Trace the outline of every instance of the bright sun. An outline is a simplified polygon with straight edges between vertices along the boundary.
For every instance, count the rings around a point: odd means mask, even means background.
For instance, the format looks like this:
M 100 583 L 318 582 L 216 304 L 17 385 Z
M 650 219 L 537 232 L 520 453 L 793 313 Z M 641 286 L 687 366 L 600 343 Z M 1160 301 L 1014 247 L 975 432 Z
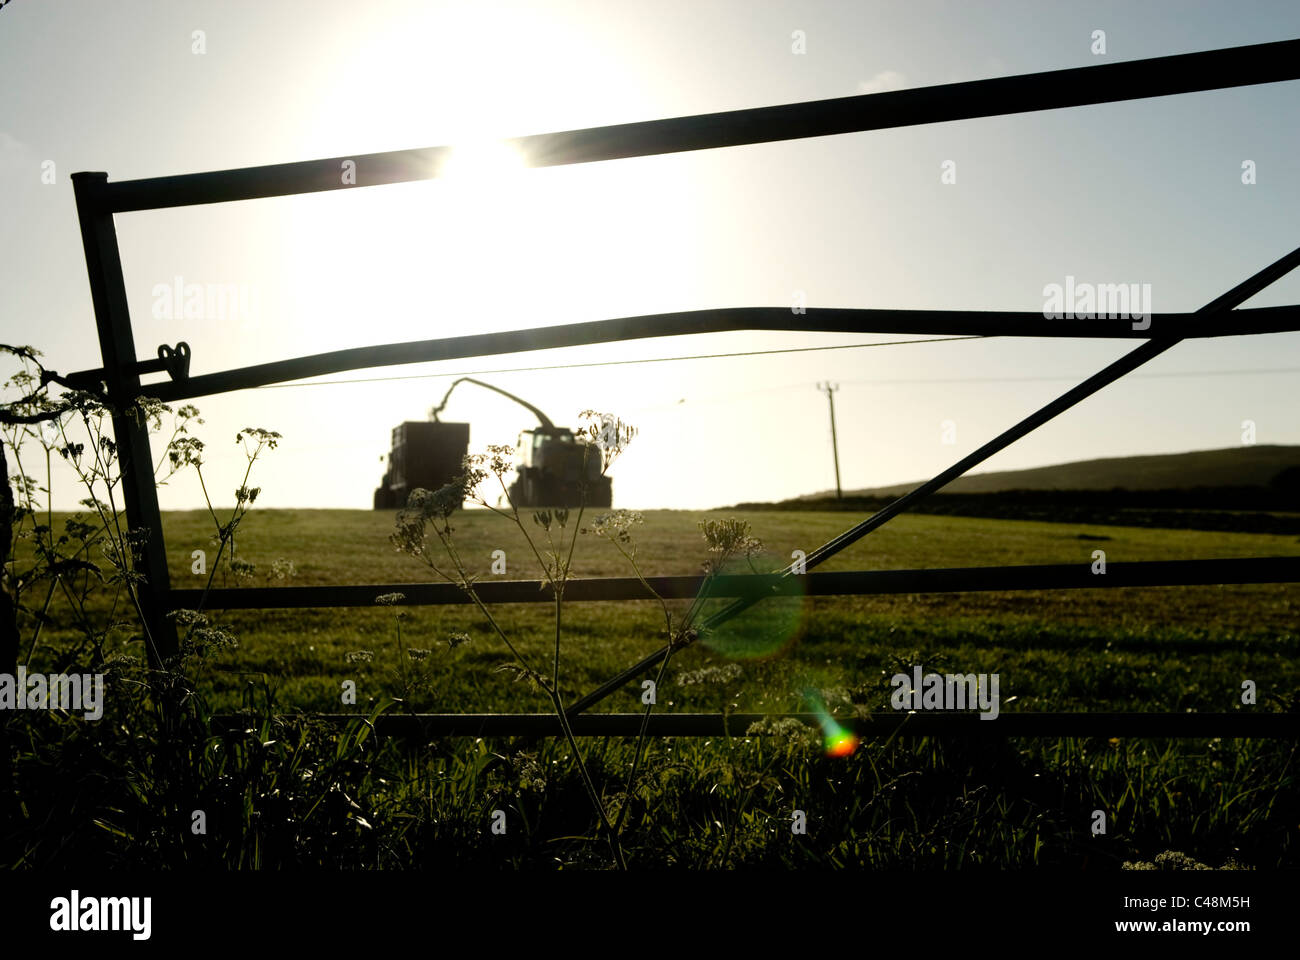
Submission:
M 428 170 L 429 180 L 303 198 L 292 205 L 285 308 L 311 325 L 321 343 L 343 348 L 370 339 L 395 342 L 648 312 L 641 293 L 654 285 L 647 271 L 669 259 L 688 265 L 696 237 L 682 223 L 701 204 L 680 159 L 549 166 L 519 150 L 509 137 L 655 115 L 656 101 L 634 81 L 609 88 L 589 84 L 590 61 L 564 62 L 541 83 L 515 70 L 545 39 L 572 44 L 582 26 L 541 16 L 528 20 L 532 30 L 506 36 L 490 61 L 477 51 L 450 46 L 430 65 L 426 47 L 429 35 L 474 35 L 494 28 L 491 16 L 467 9 L 429 16 L 421 30 L 377 17 L 370 42 L 341 54 L 340 76 L 366 76 L 366 84 L 336 84 L 314 92 L 316 109 L 298 156 L 344 156 L 343 150 L 377 151 L 448 145 Z M 345 267 L 322 275 L 320 264 L 345 246 Z M 368 317 L 364 333 L 355 327 L 360 315 Z
M 457 274 L 462 282 L 472 281 L 484 289 L 499 281 L 500 262 L 522 237 L 523 225 L 535 217 L 538 200 L 534 178 L 524 175 L 530 168 L 523 155 L 507 142 L 478 138 L 462 141 L 449 151 L 430 184 L 432 188 L 429 210 L 447 232 L 446 239 L 451 246 L 444 263 L 461 262 Z
M 521 171 L 529 166 L 521 152 L 507 143 L 500 141 L 485 140 L 465 143 L 453 147 L 438 172 L 440 178 L 465 184 L 491 182 L 497 182 Z

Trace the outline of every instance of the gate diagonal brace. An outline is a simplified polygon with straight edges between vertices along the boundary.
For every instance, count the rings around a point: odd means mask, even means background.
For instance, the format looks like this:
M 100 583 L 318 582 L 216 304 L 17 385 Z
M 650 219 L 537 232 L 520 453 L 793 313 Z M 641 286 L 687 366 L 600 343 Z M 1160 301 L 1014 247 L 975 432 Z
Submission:
M 802 561 L 803 570 L 807 570 L 825 561 L 919 501 L 940 489 L 975 466 L 1094 393 L 1181 342 L 1181 338 L 1150 340 L 1038 410 L 944 471 L 900 497 L 876 513 L 815 550 Z M 1198 310 L 1198 315 L 1233 309 L 1300 265 L 1300 247 L 1291 252 Z M 675 649 L 671 642 L 581 698 L 566 710 L 567 716 L 574 717 L 635 679 L 647 669 L 662 662 Z M 696 630 L 702 632 L 718 626 L 757 603 L 758 599 L 742 598 L 705 620 Z M 795 577 L 796 563 L 782 572 L 783 577 Z

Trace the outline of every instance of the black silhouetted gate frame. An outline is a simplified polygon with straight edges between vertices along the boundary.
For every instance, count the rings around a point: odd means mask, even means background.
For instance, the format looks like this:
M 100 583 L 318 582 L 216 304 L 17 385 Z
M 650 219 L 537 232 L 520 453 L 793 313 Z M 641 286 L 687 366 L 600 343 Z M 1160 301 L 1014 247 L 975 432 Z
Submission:
M 119 411 L 140 395 L 175 401 L 356 369 L 653 337 L 735 330 L 768 330 L 945 335 L 1129 338 L 1146 342 L 934 477 L 805 557 L 809 570 L 1066 409 L 1185 339 L 1300 330 L 1300 305 L 1242 310 L 1234 309 L 1300 263 L 1297 249 L 1192 314 L 1154 314 L 1147 329 L 1136 332 L 1128 319 L 1061 319 L 1045 323 L 1042 312 L 919 311 L 810 308 L 796 319 L 790 308 L 721 309 L 636 317 L 344 350 L 190 377 L 183 364 L 169 366 L 171 381 L 143 386 L 139 375 L 167 365 L 137 360 L 114 222 L 117 213 L 405 182 L 434 178 L 450 146 L 111 183 L 104 172 L 72 175 L 104 367 L 66 379 L 102 383 Z M 1300 79 L 1300 39 L 1184 55 L 810 102 L 530 136 L 509 141 L 535 166 L 563 165 L 787 140 L 1079 106 Z M 715 625 L 774 592 L 826 595 L 1298 582 L 1300 557 L 1111 563 L 1104 577 L 1093 577 L 1087 564 L 813 573 L 719 578 L 710 595 L 737 598 L 705 625 Z M 1296 714 L 1239 711 L 1230 713 L 1002 713 L 995 723 L 971 714 L 878 713 L 854 725 L 860 734 L 1087 736 L 1297 736 Z M 177 638 L 166 611 L 199 604 L 202 591 L 170 588 L 147 426 L 119 413 L 114 418 L 128 524 L 148 535 L 138 558 L 141 603 L 156 659 L 176 652 Z M 465 603 L 469 599 L 452 583 L 212 590 L 205 597 L 208 608 L 371 606 L 379 593 L 402 592 L 407 604 Z M 542 714 L 385 716 L 386 730 L 426 735 L 560 735 L 558 717 Z M 666 646 L 580 698 L 566 711 L 577 735 L 636 735 L 643 714 L 587 714 L 586 710 L 664 659 Z M 647 729 L 654 735 L 715 735 L 742 731 L 761 715 L 654 714 Z M 627 577 L 569 581 L 565 599 L 577 601 L 648 599 L 643 584 Z M 476 587 L 485 603 L 550 602 L 538 582 L 483 582 Z M 695 596 L 700 577 L 661 577 L 650 582 L 666 598 Z M 342 182 L 346 163 L 354 164 L 355 184 Z M 813 714 L 791 714 L 812 724 Z

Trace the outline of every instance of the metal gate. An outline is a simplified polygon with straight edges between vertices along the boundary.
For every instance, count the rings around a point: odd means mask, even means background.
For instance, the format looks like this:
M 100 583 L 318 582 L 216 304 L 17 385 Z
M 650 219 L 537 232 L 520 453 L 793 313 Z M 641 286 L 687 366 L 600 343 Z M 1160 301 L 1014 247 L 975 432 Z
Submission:
M 759 307 L 653 315 L 336 351 L 189 377 L 187 349 L 138 362 L 114 224 L 116 213 L 288 195 L 430 179 L 451 148 L 439 147 L 110 183 L 106 173 L 76 173 L 73 180 L 104 367 L 62 379 L 82 384 L 104 382 L 117 411 L 141 396 L 176 401 L 356 369 L 646 338 L 738 330 L 1135 339 L 1142 344 L 919 486 L 807 555 L 804 568 L 810 570 L 1044 423 L 1185 339 L 1300 330 L 1300 306 L 1234 309 L 1300 263 L 1300 247 L 1191 314 L 1152 314 L 1148 328 L 1136 332 L 1127 319 L 1059 319 L 1046 326 L 1041 312 L 809 309 L 795 320 L 789 308 Z M 573 164 L 849 133 L 1079 106 L 1299 79 L 1300 39 L 1160 58 L 810 102 L 537 135 L 510 140 L 537 166 Z M 780 574 L 718 578 L 710 594 L 735 600 L 706 623 L 713 627 L 794 584 L 807 596 L 1300 582 L 1300 557 L 1111 563 L 1101 584 L 1085 564 L 796 574 L 795 564 Z M 1296 736 L 1300 731 L 1295 714 L 1241 713 L 1002 713 L 999 723 L 980 723 L 978 715 L 879 713 L 857 725 L 859 734 L 1039 736 Z M 138 559 L 145 624 L 161 657 L 176 652 L 177 638 L 165 611 L 198 604 L 202 591 L 170 588 L 147 427 L 120 413 L 114 419 L 129 526 L 148 534 Z M 467 603 L 469 598 L 451 583 L 221 589 L 207 592 L 207 607 L 224 608 L 371 606 L 377 595 L 401 591 L 407 604 Z M 458 714 L 381 717 L 389 729 L 429 735 L 560 735 L 559 719 L 547 714 Z M 565 711 L 576 735 L 635 735 L 641 728 L 642 714 L 591 714 L 586 711 L 668 656 L 667 645 L 579 698 Z M 757 715 L 655 714 L 647 729 L 654 735 L 717 735 L 762 718 Z M 584 602 L 646 599 L 644 584 L 632 577 L 569 580 L 565 599 Z M 536 581 L 482 583 L 477 588 L 486 603 L 550 602 Z M 700 577 L 660 577 L 649 582 L 665 599 L 694 597 Z M 142 387 L 140 374 L 163 369 L 172 381 Z M 341 174 L 350 165 L 356 176 L 350 183 Z M 812 724 L 814 714 L 790 714 Z

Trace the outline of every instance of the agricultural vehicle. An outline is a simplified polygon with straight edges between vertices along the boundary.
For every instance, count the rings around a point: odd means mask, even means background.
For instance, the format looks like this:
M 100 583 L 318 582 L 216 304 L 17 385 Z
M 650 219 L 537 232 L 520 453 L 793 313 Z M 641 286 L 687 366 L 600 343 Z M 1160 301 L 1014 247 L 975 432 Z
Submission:
M 374 509 L 395 509 L 405 505 L 408 492 L 419 487 L 436 490 L 450 483 L 461 471 L 461 463 L 468 449 L 469 423 L 443 423 L 438 418 L 456 387 L 466 381 L 498 393 L 528 409 L 539 420 L 539 427 L 522 431 L 518 438 L 516 475 L 509 487 L 510 498 L 517 507 L 575 507 L 582 503 L 591 507 L 609 507 L 612 502 L 612 481 L 602 474 L 601 448 L 564 427 L 557 427 L 538 407 L 502 389 L 467 376 L 455 380 L 439 404 L 430 411 L 430 422 L 405 422 L 394 430 L 388 470 L 374 496 Z

